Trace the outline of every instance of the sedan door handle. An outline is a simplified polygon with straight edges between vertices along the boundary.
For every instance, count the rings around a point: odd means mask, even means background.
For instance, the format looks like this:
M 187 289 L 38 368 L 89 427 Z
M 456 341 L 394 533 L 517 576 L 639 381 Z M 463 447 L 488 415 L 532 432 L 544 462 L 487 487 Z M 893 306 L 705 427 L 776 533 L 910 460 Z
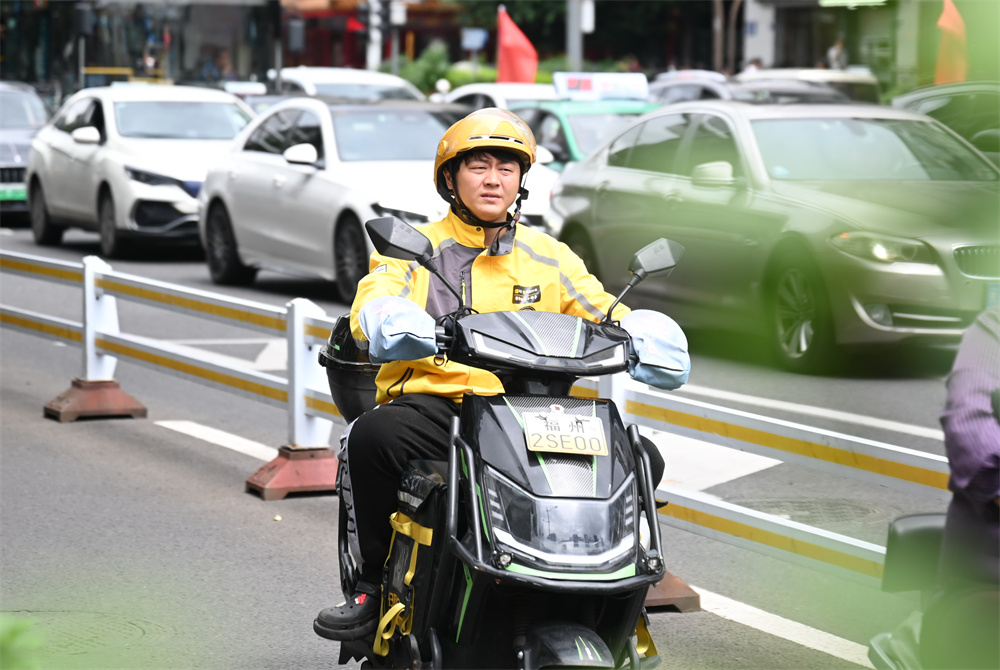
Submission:
M 683 202 L 683 198 L 675 191 L 663 195 L 663 199 L 666 204 L 670 207 L 677 207 Z
M 596 190 L 598 195 L 603 195 L 607 193 L 610 189 L 610 182 L 606 181 L 598 185 Z
M 282 188 L 286 180 L 284 176 L 278 175 L 273 176 L 273 183 L 276 188 Z

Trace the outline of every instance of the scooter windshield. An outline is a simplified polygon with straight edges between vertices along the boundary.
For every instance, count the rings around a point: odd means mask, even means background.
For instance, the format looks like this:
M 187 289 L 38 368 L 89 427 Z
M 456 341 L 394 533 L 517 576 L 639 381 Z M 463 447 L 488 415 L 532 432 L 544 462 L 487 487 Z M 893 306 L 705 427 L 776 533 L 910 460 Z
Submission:
M 603 500 L 533 496 L 487 466 L 482 477 L 488 500 L 489 526 L 496 540 L 532 563 L 540 563 L 551 567 L 570 566 L 590 569 L 616 565 L 633 553 L 636 545 L 635 480 L 632 474 L 609 499 Z

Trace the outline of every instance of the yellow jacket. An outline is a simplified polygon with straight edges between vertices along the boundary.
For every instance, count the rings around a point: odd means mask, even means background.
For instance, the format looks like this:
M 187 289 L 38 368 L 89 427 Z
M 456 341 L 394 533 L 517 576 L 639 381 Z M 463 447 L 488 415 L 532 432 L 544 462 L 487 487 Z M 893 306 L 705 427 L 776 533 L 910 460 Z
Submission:
M 508 231 L 487 250 L 484 246 L 484 230 L 464 223 L 451 210 L 444 220 L 415 227 L 432 241 L 436 265 L 464 295 L 466 305 L 481 313 L 518 310 L 527 306 L 539 311 L 559 312 L 599 321 L 614 301 L 614 296 L 606 292 L 598 279 L 588 272 L 583 262 L 566 245 L 535 229 L 520 224 Z M 399 296 L 410 300 L 426 310 L 435 320 L 458 309 L 458 300 L 437 278 L 416 263 L 392 259 L 375 252 L 371 256 L 369 273 L 360 281 L 351 312 L 351 330 L 359 348 L 367 352 L 368 342 L 359 325 L 358 312 L 370 300 L 386 296 Z M 382 364 L 376 379 L 378 403 L 384 403 L 405 393 L 426 393 L 449 397 L 459 401 L 467 391 L 486 396 L 502 393 L 504 389 L 498 378 L 489 372 L 450 361 L 436 363 L 433 356 L 413 361 L 396 361 Z M 623 304 L 615 308 L 615 320 L 619 319 L 629 311 Z

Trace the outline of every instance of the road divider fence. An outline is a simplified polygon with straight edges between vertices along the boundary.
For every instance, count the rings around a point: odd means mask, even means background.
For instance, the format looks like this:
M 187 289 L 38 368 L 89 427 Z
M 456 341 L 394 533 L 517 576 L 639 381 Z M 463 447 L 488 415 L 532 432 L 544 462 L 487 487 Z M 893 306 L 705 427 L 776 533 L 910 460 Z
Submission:
M 81 372 L 64 394 L 46 406 L 46 416 L 67 422 L 80 416 L 145 415 L 145 409 L 121 391 L 113 392 L 116 360 L 124 360 L 287 410 L 287 444 L 280 447 L 278 457 L 247 478 L 246 488 L 271 501 L 293 492 L 335 490 L 337 459 L 329 444 L 335 426 L 345 423 L 330 394 L 325 372 L 316 359 L 337 320 L 310 301 L 296 297 L 281 308 L 116 272 L 100 258 L 86 257 L 81 265 L 6 251 L 0 252 L 0 271 L 81 288 L 83 297 L 82 323 L 7 305 L 0 305 L 0 325 L 83 348 Z M 640 385 L 623 374 L 599 379 L 581 379 L 573 388 L 573 395 L 614 399 L 626 422 L 883 486 L 947 498 L 948 465 L 945 457 L 683 398 Z M 663 485 L 658 490 L 660 522 L 801 565 L 876 586 L 881 579 L 884 547 L 722 501 L 701 493 Z M 284 377 L 232 364 L 223 364 L 207 352 L 121 331 L 116 298 L 244 328 L 287 340 L 288 358 Z

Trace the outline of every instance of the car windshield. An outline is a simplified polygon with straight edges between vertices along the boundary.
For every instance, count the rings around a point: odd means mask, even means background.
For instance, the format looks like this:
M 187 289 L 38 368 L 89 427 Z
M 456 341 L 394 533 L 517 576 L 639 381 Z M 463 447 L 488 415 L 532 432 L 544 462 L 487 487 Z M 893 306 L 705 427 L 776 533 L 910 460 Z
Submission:
M 459 119 L 459 115 L 454 113 L 421 111 L 417 110 L 373 110 L 333 114 L 333 124 L 339 158 L 343 161 L 433 160 L 439 139 L 450 126 Z
M 14 91 L 5 91 L 0 98 L 0 128 L 38 128 L 45 124 L 48 115 L 41 100 L 31 95 Z
M 386 85 L 351 83 L 316 83 L 316 90 L 319 95 L 358 100 L 376 100 L 383 99 L 406 100 L 416 100 L 421 99 L 407 88 L 391 85 Z
M 574 138 L 578 147 L 583 154 L 589 155 L 599 146 L 638 116 L 638 114 L 618 113 L 605 113 L 603 114 L 576 114 L 568 117 Z
M 841 118 L 756 120 L 751 124 L 762 158 L 771 179 L 783 181 L 918 180 L 962 181 L 997 181 L 998 173 L 987 161 L 932 122 L 895 119 Z
M 214 140 L 231 140 L 252 118 L 235 104 L 223 102 L 164 101 L 117 102 L 114 107 L 117 128 L 120 136 L 134 138 Z

